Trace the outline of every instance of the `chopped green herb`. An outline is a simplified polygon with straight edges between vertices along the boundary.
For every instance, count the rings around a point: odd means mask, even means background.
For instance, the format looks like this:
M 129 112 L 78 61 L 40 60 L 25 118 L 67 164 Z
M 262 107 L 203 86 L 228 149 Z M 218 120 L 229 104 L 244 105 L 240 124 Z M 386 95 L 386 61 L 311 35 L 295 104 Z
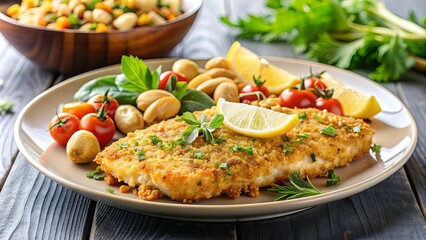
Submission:
M 205 141 L 209 143 L 214 143 L 213 131 L 214 131 L 222 125 L 224 118 L 223 114 L 216 114 L 209 120 L 207 115 L 204 114 L 200 116 L 198 120 L 194 114 L 190 112 L 186 112 L 182 115 L 181 119 L 186 122 L 189 126 L 182 134 L 182 135 L 187 143 L 192 143 L 201 133 Z
M 118 144 L 119 148 L 122 149 L 126 148 L 128 145 L 128 143 L 126 142 L 124 143 Z
M 294 150 L 292 146 L 290 144 L 286 143 L 285 143 L 281 145 L 282 149 L 282 152 L 286 154 L 288 154 L 293 153 L 293 149 Z
M 346 124 L 343 128 L 348 132 L 352 131 L 351 130 L 349 126 L 347 125 Z
M 150 135 L 150 139 L 152 144 L 155 145 L 162 145 L 163 142 L 161 138 L 160 138 L 156 135 Z
M 253 148 L 252 146 L 244 147 L 241 146 L 237 144 L 236 144 L 229 150 L 232 152 L 241 151 L 245 151 L 247 154 L 252 155 L 253 155 Z
M 132 141 L 132 143 L 134 146 L 138 146 L 139 145 L 138 141 Z
M 372 152 L 379 152 L 381 150 L 381 146 L 374 143 L 373 147 L 372 145 L 371 148 Z
M 232 172 L 229 171 L 229 166 L 228 168 L 227 162 L 222 162 L 219 166 L 218 168 L 226 171 L 226 175 L 228 176 L 232 175 Z
M 353 132 L 356 133 L 360 133 L 362 129 L 362 127 L 360 126 L 354 126 L 352 129 Z
M 139 151 L 138 149 L 136 153 L 138 157 L 139 162 L 140 161 L 142 161 L 146 159 L 145 153 L 142 149 L 139 149 Z
M 340 182 L 340 177 L 334 174 L 334 170 L 329 170 L 328 174 L 328 178 L 331 179 L 327 181 L 326 184 L 327 187 L 336 185 L 337 184 Z
M 286 134 L 285 134 L 283 135 L 282 136 L 282 140 L 285 142 L 291 141 L 290 140 Z
M 313 153 L 309 156 L 311 156 L 312 162 L 316 162 L 316 157 L 315 153 Z
M 226 142 L 226 140 L 220 137 L 218 137 L 218 138 L 214 140 L 214 143 L 219 144 Z
M 305 138 L 310 138 L 310 135 L 308 134 L 298 134 L 296 135 L 300 138 L 307 139 Z
M 298 114 L 299 120 L 302 120 L 306 118 L 307 116 L 306 112 L 301 112 L 303 113 Z
M 318 131 L 322 134 L 327 135 L 334 137 L 337 135 L 337 130 L 331 126 L 329 125 L 324 128 L 320 129 L 320 131 Z
M 320 123 L 324 122 L 323 121 L 323 119 L 321 117 L 317 116 L 315 116 L 315 120 Z
M 106 188 L 106 191 L 111 194 L 114 194 L 114 189 L 111 188 L 111 187 L 107 187 L 109 188 Z
M 106 174 L 101 170 L 100 166 L 97 166 L 95 170 L 90 172 L 85 175 L 89 178 L 91 178 L 97 180 L 103 180 L 105 178 Z
M 282 186 L 274 183 L 274 188 L 267 190 L 278 194 L 275 198 L 276 201 L 283 199 L 293 199 L 321 194 L 323 192 L 318 190 L 311 182 L 307 176 L 307 182 L 304 181 L 300 174 L 300 171 L 295 171 L 290 173 L 289 182 Z
M 14 104 L 10 102 L 9 98 L 6 98 L 0 101 L 0 116 L 4 114 L 12 112 L 12 108 Z
M 200 159 L 205 159 L 205 155 L 203 151 L 202 150 L 198 150 L 194 152 L 191 153 L 193 154 L 191 154 L 193 158 Z

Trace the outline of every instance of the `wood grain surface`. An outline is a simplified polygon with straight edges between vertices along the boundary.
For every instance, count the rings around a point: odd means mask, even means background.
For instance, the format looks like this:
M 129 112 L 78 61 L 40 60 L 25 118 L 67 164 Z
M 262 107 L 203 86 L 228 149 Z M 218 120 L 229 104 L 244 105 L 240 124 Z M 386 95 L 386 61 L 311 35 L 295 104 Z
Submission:
M 13 138 L 13 125 L 20 110 L 33 98 L 53 85 L 64 80 L 64 76 L 43 70 L 28 60 L 6 42 L 0 34 L 0 77 L 4 82 L 0 89 L 0 99 L 8 97 L 14 102 L 13 113 L 0 116 L 0 239 L 361 239 L 426 239 L 426 225 L 425 216 L 426 206 L 426 77 L 420 73 L 411 71 L 402 77 L 402 82 L 383 84 L 405 103 L 415 118 L 419 131 L 419 141 L 412 156 L 405 166 L 383 182 L 367 190 L 348 198 L 315 207 L 299 213 L 283 217 L 260 221 L 225 223 L 207 223 L 180 221 L 147 216 L 111 207 L 92 200 L 59 185 L 43 175 L 30 165 L 18 151 Z M 217 18 L 226 14 L 234 18 L 250 12 L 263 11 L 263 1 L 231 0 L 205 0 L 198 19 L 190 32 L 176 48 L 169 54 L 173 57 L 206 58 L 226 54 L 229 47 L 235 39 L 233 30 L 225 27 Z M 305 56 L 294 54 L 286 43 L 265 44 L 243 40 L 242 44 L 260 55 L 300 58 Z M 409 0 L 405 1 L 385 0 L 390 9 L 406 17 L 408 10 L 413 9 L 419 17 L 426 15 L 426 5 L 424 0 Z M 365 71 L 355 71 L 360 74 L 367 75 Z

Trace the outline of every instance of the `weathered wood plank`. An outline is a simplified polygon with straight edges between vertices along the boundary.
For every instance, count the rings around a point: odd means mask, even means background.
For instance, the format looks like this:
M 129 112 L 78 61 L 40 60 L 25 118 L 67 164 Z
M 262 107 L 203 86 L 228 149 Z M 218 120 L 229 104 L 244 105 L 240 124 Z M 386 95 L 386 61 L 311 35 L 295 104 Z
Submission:
M 16 117 L 22 108 L 32 99 L 50 86 L 53 79 L 53 74 L 43 70 L 26 59 L 14 49 L 6 44 L 6 40 L 0 35 L 0 65 L 0 77 L 4 82 L 2 86 L 0 86 L 0 99 L 8 98 L 14 103 L 13 110 L 13 114 L 8 114 L 0 116 L 0 129 L 2 129 L 2 133 L 0 136 L 0 152 L 2 153 L 0 156 L 0 189 L 1 189 L 13 162 L 13 158 L 17 155 L 18 151 L 13 138 L 13 128 Z
M 0 195 L 0 239 L 80 239 L 88 236 L 89 230 L 84 228 L 91 225 L 90 200 L 79 194 L 65 188 L 52 181 L 40 173 L 27 162 L 22 155 L 19 155 L 13 166 L 2 191 Z

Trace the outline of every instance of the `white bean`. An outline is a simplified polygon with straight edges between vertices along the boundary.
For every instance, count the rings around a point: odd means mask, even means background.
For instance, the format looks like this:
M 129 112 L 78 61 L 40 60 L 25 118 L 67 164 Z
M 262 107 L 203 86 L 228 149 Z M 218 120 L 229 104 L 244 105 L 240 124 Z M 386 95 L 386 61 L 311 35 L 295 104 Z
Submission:
M 87 22 L 93 22 L 93 15 L 92 11 L 86 10 L 85 12 L 84 10 L 83 16 L 83 20 L 85 20 Z
M 113 21 L 113 26 L 118 29 L 121 30 L 129 30 L 133 28 L 136 24 L 138 19 L 138 16 L 134 13 L 129 12 L 123 14 Z
M 75 14 L 80 18 L 82 17 L 86 9 L 86 7 L 82 4 L 78 4 L 78 6 L 77 4 L 73 10 L 74 14 Z
M 93 12 L 93 20 L 96 22 L 100 23 L 109 24 L 112 20 L 113 19 L 112 15 L 105 11 L 101 9 L 94 9 Z

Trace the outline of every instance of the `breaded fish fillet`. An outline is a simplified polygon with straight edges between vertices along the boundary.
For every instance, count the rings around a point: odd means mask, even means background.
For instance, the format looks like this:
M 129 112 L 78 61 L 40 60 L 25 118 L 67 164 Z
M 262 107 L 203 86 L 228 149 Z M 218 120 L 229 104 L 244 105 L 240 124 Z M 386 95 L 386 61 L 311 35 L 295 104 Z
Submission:
M 214 132 L 214 138 L 221 138 L 226 141 L 219 143 L 207 143 L 199 136 L 193 143 L 182 146 L 176 143 L 181 133 L 188 127 L 187 123 L 176 118 L 165 121 L 135 132 L 113 143 L 98 154 L 95 160 L 106 174 L 114 177 L 118 180 L 138 189 L 138 194 L 141 199 L 152 200 L 165 195 L 176 201 L 189 202 L 210 198 L 225 194 L 232 198 L 238 198 L 242 192 L 254 197 L 259 196 L 259 187 L 270 186 L 274 183 L 286 181 L 291 172 L 299 170 L 302 176 L 312 178 L 326 175 L 329 170 L 346 165 L 369 151 L 372 141 L 374 130 L 362 120 L 339 116 L 315 109 L 284 109 L 280 111 L 290 114 L 295 113 L 302 117 L 299 125 L 283 136 L 265 139 L 248 137 L 236 134 L 223 125 Z M 320 131 L 327 126 L 337 129 L 337 135 L 333 137 Z M 211 118 L 218 111 L 214 108 L 195 113 L 196 117 L 206 113 Z M 252 147 L 253 154 L 243 151 L 231 151 L 237 145 L 244 147 Z

